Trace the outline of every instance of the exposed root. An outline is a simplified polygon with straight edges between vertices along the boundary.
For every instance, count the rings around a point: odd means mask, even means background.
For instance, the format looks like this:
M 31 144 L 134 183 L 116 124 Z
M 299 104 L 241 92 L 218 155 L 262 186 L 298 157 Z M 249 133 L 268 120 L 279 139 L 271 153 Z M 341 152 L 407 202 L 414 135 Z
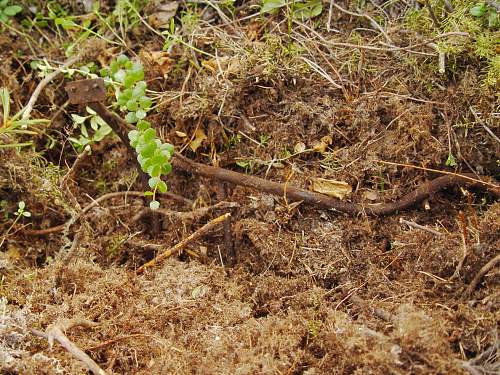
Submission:
M 93 373 L 97 375 L 106 375 L 106 372 L 100 368 L 98 364 L 66 337 L 66 335 L 62 332 L 76 326 L 92 327 L 98 324 L 84 319 L 73 318 L 75 319 L 67 319 L 58 324 L 55 324 L 48 327 L 45 333 L 35 329 L 31 329 L 31 333 L 37 336 L 45 338 L 49 341 L 49 346 L 52 347 L 54 339 L 60 343 L 64 348 L 76 358 L 85 364 L 86 367 Z
M 439 191 L 452 187 L 466 187 L 486 189 L 496 196 L 500 198 L 500 187 L 477 179 L 471 174 L 457 175 L 448 174 L 437 178 L 421 185 L 416 189 L 394 202 L 377 205 L 361 205 L 354 203 L 340 201 L 334 198 L 287 185 L 240 173 L 216 167 L 208 166 L 195 162 L 181 155 L 176 155 L 172 160 L 173 165 L 178 168 L 206 177 L 252 188 L 272 194 L 285 197 L 294 201 L 301 201 L 325 209 L 329 209 L 353 215 L 365 213 L 369 215 L 387 215 L 396 213 L 410 208 L 430 197 Z
M 91 209 L 106 200 L 114 198 L 123 196 L 128 197 L 126 196 L 144 197 L 144 193 L 139 191 L 126 191 L 124 192 L 115 192 L 106 194 L 93 201 L 88 205 L 82 209 L 82 210 L 75 218 L 71 219 L 64 224 L 49 228 L 45 229 L 37 230 L 24 230 L 23 232 L 25 235 L 32 236 L 44 235 L 54 233 L 58 233 L 64 231 L 64 230 L 68 224 L 71 225 L 77 221 L 85 214 Z M 193 204 L 190 200 L 173 193 L 167 192 L 165 193 L 158 193 L 159 195 L 167 197 L 180 203 L 189 204 Z

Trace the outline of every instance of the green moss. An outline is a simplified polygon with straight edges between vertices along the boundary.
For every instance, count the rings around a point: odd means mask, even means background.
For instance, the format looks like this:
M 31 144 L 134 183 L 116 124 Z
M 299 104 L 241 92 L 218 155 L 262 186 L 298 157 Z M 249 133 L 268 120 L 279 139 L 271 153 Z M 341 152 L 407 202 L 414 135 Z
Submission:
M 454 11 L 450 13 L 443 7 L 444 2 L 437 0 L 431 0 L 430 3 L 434 13 L 440 22 L 439 28 L 433 23 L 428 8 L 424 6 L 420 9 L 414 9 L 408 10 L 405 16 L 405 23 L 408 28 L 428 38 L 434 37 L 447 32 L 467 32 L 470 37 L 456 36 L 450 36 L 434 42 L 438 45 L 439 50 L 445 53 L 447 58 L 447 69 L 456 72 L 459 66 L 458 60 L 476 60 L 481 69 L 483 82 L 486 86 L 495 86 L 498 82 L 498 61 L 496 50 L 499 45 L 498 26 L 492 26 L 482 17 L 476 17 L 471 14 L 471 8 L 477 5 L 478 1 L 453 1 Z

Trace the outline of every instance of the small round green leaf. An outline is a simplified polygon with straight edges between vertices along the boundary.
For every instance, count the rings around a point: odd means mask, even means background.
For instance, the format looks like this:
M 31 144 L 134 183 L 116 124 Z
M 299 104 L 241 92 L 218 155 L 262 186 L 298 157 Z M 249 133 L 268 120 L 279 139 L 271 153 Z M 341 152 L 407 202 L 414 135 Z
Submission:
M 123 54 L 122 54 L 118 56 L 116 62 L 120 65 L 125 65 L 129 60 L 128 56 L 127 56 Z
M 137 140 L 139 136 L 139 131 L 135 130 L 133 130 L 129 132 L 128 135 L 129 140 L 134 141 L 132 140 Z
M 137 110 L 139 106 L 137 101 L 133 99 L 132 99 L 128 101 L 126 105 L 128 111 L 137 111 Z M 138 116 L 137 116 L 138 118 L 140 117 Z
M 138 117 L 137 119 L 135 112 L 129 112 L 126 116 L 125 118 L 127 122 L 132 123 L 136 123 L 138 121 Z
M 152 127 L 151 126 L 150 122 L 143 120 L 139 120 L 136 125 L 139 131 L 144 131 L 148 129 Z
M 156 187 L 160 182 L 161 181 L 159 177 L 152 177 L 148 180 L 148 184 L 151 189 L 157 188 Z
M 162 174 L 169 174 L 172 170 L 172 165 L 170 163 L 166 163 L 162 165 Z
M 149 128 L 145 130 L 143 134 L 143 138 L 145 142 L 149 142 L 154 140 L 156 136 L 156 132 L 155 129 L 151 128 Z
M 157 186 L 158 191 L 160 191 L 162 193 L 166 193 L 168 190 L 167 184 L 163 181 L 160 181 L 158 185 Z
M 159 208 L 160 207 L 160 203 L 158 201 L 154 200 L 150 202 L 150 208 L 153 210 L 155 210 Z
M 7 15 L 8 16 L 13 16 L 22 11 L 22 7 L 21 7 L 17 5 L 11 5 L 9 6 L 8 6 L 3 9 L 3 13 Z
M 139 119 L 143 119 L 145 118 L 147 114 L 144 110 L 140 109 L 135 112 L 137 118 Z
M 152 100 L 146 96 L 142 96 L 139 100 L 139 104 L 141 108 L 146 109 L 147 109 L 151 108 L 152 104 Z

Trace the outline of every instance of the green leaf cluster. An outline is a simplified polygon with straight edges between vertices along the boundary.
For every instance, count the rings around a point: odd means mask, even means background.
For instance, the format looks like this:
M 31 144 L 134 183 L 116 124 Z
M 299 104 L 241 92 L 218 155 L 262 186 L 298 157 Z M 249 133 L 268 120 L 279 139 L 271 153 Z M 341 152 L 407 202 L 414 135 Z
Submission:
M 14 16 L 22 11 L 22 7 L 18 5 L 14 4 L 15 5 L 9 5 L 9 0 L 0 0 L 0 22 L 4 23 L 8 21 L 9 17 L 13 17 Z
M 145 95 L 147 86 L 144 80 L 143 64 L 131 62 L 126 55 L 121 55 L 111 63 L 109 69 L 101 70 L 101 75 L 109 78 L 123 85 L 116 89 L 117 106 L 122 110 L 127 112 L 126 121 L 132 124 L 136 124 L 136 128 L 128 133 L 130 143 L 137 153 L 137 159 L 143 171 L 150 176 L 148 183 L 151 190 L 144 194 L 153 197 L 149 207 L 156 210 L 159 206 L 159 202 L 155 200 L 155 192 L 167 192 L 167 186 L 161 177 L 170 173 L 172 169 L 170 162 L 174 152 L 174 146 L 163 142 L 157 137 L 156 130 L 152 128 L 151 123 L 144 119 L 152 105 L 152 100 Z
M 323 9 L 321 0 L 307 0 L 301 1 L 299 0 L 292 2 L 288 0 L 262 0 L 261 11 L 263 13 L 268 13 L 275 14 L 279 9 L 288 5 L 292 10 L 292 14 L 294 18 L 299 19 L 303 21 L 317 16 L 321 14 Z
M 94 111 L 88 107 L 86 109 L 89 114 L 88 116 L 82 116 L 74 114 L 71 115 L 73 120 L 74 127 L 80 126 L 81 133 L 79 138 L 70 137 L 68 138 L 77 149 L 81 152 L 85 146 L 94 142 L 98 142 L 105 138 L 108 134 L 112 133 L 112 128 Z M 90 135 L 86 125 L 88 122 L 93 131 L 93 135 Z
M 500 26 L 499 16 L 497 10 L 493 7 L 482 2 L 474 5 L 470 10 L 470 14 L 475 17 L 483 19 L 487 21 L 488 27 L 492 28 Z
M 22 119 L 24 108 L 12 115 L 10 112 L 10 91 L 6 88 L 2 87 L 0 90 L 0 103 L 2 107 L 2 120 L 0 124 L 0 148 L 8 148 L 28 146 L 32 144 L 32 142 L 17 143 L 12 141 L 12 137 L 15 137 L 23 135 L 36 135 L 37 133 L 27 128 L 42 124 L 46 124 L 49 120 L 39 119 Z
M 138 155 L 137 158 L 142 170 L 150 176 L 148 183 L 153 193 L 157 190 L 163 192 L 167 192 L 167 186 L 165 182 L 161 180 L 161 176 L 171 173 L 172 168 L 170 161 L 174 152 L 174 147 L 170 144 L 161 142 L 157 137 L 156 132 L 148 121 L 140 120 L 137 124 L 137 129 L 131 131 L 128 135 L 131 145 L 136 151 Z
M 144 80 L 144 71 L 141 63 L 133 63 L 126 55 L 120 55 L 117 59 L 110 64 L 110 68 L 101 70 L 101 76 L 109 77 L 114 81 L 119 83 L 123 86 L 116 89 L 116 94 L 117 103 L 121 110 L 127 111 L 126 120 L 130 123 L 136 123 L 146 117 L 147 111 L 152 107 L 152 100 L 146 96 L 146 90 L 147 86 Z

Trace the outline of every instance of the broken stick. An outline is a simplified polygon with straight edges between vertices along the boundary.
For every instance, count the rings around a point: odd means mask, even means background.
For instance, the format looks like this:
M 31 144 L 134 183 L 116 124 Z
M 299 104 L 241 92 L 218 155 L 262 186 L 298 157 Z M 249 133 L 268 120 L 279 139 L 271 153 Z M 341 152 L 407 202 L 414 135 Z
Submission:
M 159 255 L 155 258 L 148 262 L 144 264 L 136 270 L 136 274 L 141 274 L 148 268 L 152 267 L 161 261 L 183 250 L 187 245 L 193 241 L 198 239 L 207 233 L 211 230 L 217 225 L 222 223 L 231 217 L 231 213 L 227 213 L 212 220 L 178 243 L 164 252 Z

